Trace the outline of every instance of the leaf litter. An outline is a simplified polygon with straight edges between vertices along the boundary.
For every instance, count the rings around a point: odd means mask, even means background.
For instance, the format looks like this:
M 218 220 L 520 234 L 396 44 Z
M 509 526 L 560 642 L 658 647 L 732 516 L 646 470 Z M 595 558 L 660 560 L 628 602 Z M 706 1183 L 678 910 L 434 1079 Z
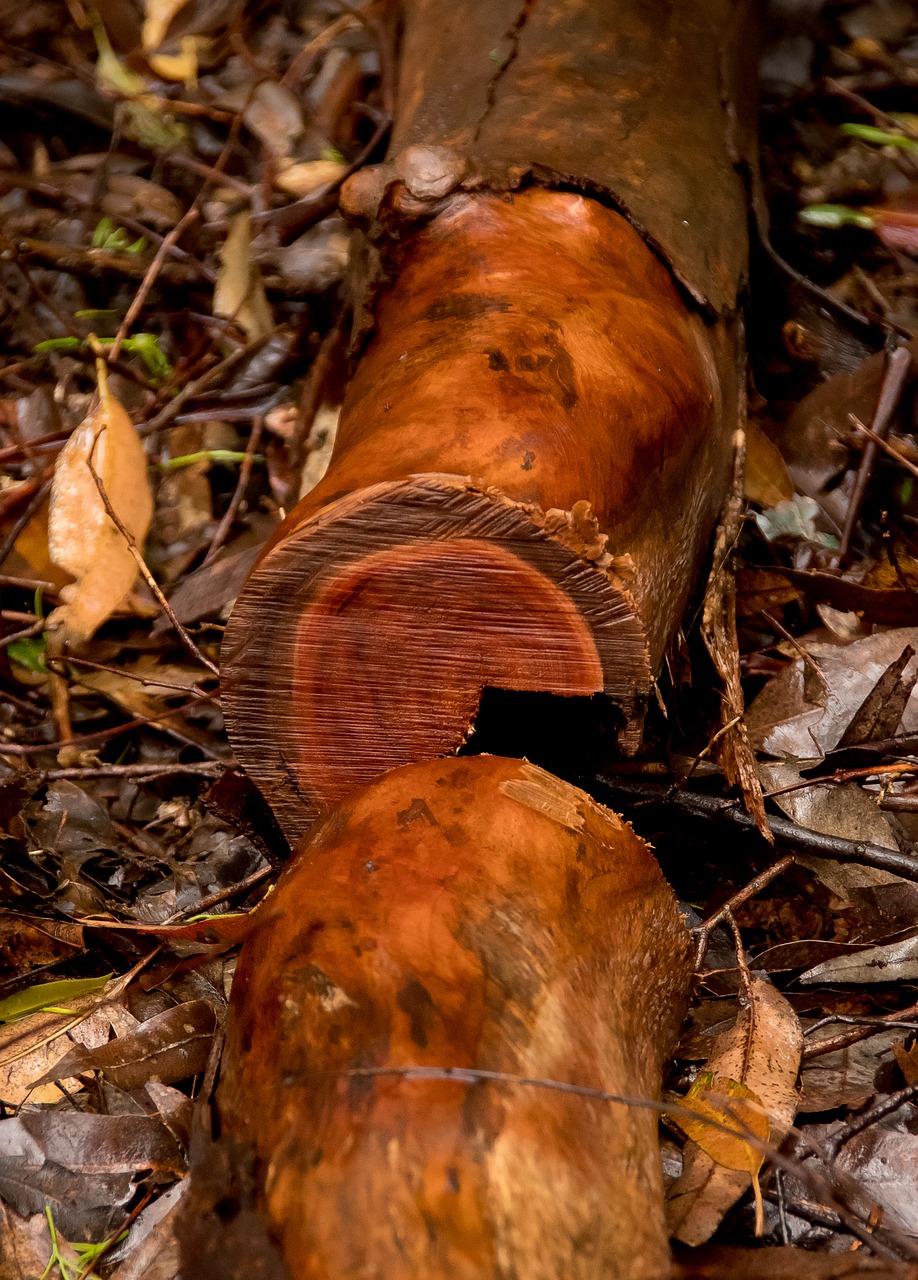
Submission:
M 347 226 L 334 209 L 284 246 L 264 231 L 264 214 L 331 190 L 364 147 L 382 108 L 379 49 L 354 13 L 303 0 L 229 23 L 221 7 L 151 0 L 138 12 L 106 3 L 81 26 L 76 7 L 53 0 L 15 12 L 0 55 L 0 99 L 12 120 L 0 157 L 0 268 L 0 316 L 8 356 L 0 367 L 0 630 L 0 1007 L 23 1013 L 0 1030 L 0 1277 L 36 1277 L 49 1263 L 49 1204 L 65 1268 L 80 1262 L 69 1242 L 113 1242 L 92 1266 L 102 1278 L 173 1280 L 179 1263 L 171 1226 L 182 1194 L 190 1111 L 232 980 L 234 948 L 286 852 L 263 802 L 232 769 L 211 672 L 226 614 L 259 547 L 326 465 L 345 376 Z M 871 1108 L 915 1081 L 915 886 L 855 859 L 865 844 L 915 857 L 918 834 L 918 704 L 914 690 L 918 644 L 918 346 L 912 149 L 917 24 L 908 4 L 774 5 L 764 64 L 763 148 L 773 250 L 788 262 L 753 292 L 751 420 L 746 443 L 746 513 L 735 549 L 737 637 L 713 651 L 735 703 L 741 674 L 751 749 L 742 758 L 765 792 L 762 813 L 849 842 L 852 861 L 831 862 L 794 849 L 794 864 L 734 908 L 749 960 L 748 979 L 728 935 L 712 934 L 691 1018 L 669 1085 L 699 1119 L 667 1146 L 677 1236 L 714 1242 L 678 1253 L 677 1275 L 906 1276 L 918 1189 L 915 1105 L 871 1121 Z M 714 796 L 733 795 L 719 767 L 717 680 L 693 630 L 672 659 L 667 721 L 649 717 L 646 775 Z M 651 839 L 683 899 L 711 915 L 776 862 L 773 848 L 700 819 L 693 825 L 633 802 L 629 817 Z M 894 346 L 911 354 L 881 445 L 871 437 Z M 864 1116 L 870 1122 L 821 1165 L 806 1143 L 824 1148 Z M 124 532 L 171 603 L 172 618 L 155 603 Z M 757 1242 L 753 1177 L 764 1199 Z

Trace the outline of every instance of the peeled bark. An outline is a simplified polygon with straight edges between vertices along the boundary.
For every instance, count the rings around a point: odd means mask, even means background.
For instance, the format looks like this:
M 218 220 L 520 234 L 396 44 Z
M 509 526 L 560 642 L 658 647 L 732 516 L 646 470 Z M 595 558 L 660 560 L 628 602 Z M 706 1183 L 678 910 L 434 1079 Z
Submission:
M 625 822 L 578 790 L 529 764 L 493 757 L 423 763 L 393 771 L 350 797 L 309 836 L 260 912 L 240 955 L 212 1135 L 193 1151 L 193 1199 L 182 1229 L 188 1274 L 203 1280 L 240 1276 L 280 1280 L 626 1280 L 655 1280 L 670 1275 L 654 1112 L 522 1084 L 405 1078 L 402 1067 L 479 1069 L 573 1084 L 639 1098 L 654 1098 L 684 1009 L 691 969 L 690 940 L 672 895 L 647 847 Z M 348 1074 L 381 1068 L 394 1074 Z
M 741 379 L 739 303 L 746 257 L 745 134 L 750 116 L 740 69 L 751 47 L 747 5 L 726 0 L 674 0 L 665 6 L 561 0 L 522 5 L 490 0 L 460 6 L 440 0 L 406 0 L 393 160 L 354 176 L 343 205 L 365 228 L 366 310 L 374 332 L 347 395 L 330 470 L 280 527 L 239 599 L 225 637 L 223 704 L 234 749 L 293 839 L 321 809 L 391 766 L 455 751 L 468 736 L 484 687 L 606 697 L 623 707 L 633 745 L 641 706 L 685 605 L 725 489 Z

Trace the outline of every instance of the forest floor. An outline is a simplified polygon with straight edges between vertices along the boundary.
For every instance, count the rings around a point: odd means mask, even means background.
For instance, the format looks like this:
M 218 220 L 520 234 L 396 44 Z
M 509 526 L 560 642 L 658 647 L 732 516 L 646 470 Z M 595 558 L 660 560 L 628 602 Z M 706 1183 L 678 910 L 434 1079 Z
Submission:
M 217 668 L 223 623 L 258 548 L 327 463 L 347 371 L 346 227 L 335 207 L 340 181 L 384 147 L 381 29 L 336 0 L 293 0 L 230 19 L 227 6 L 148 2 L 145 19 L 119 0 L 0 3 L 0 106 L 7 121 L 0 161 L 0 615 L 0 1279 L 174 1280 L 178 1264 L 172 1225 L 183 1191 L 190 1112 L 226 1008 L 239 932 L 289 852 L 263 801 L 233 764 L 220 717 Z M 639 760 L 600 759 L 580 784 L 627 815 L 654 847 L 681 898 L 710 926 L 694 1004 L 667 1089 L 681 1097 L 717 1072 L 731 1030 L 746 1028 L 759 1095 L 767 1098 L 791 1026 L 803 1034 L 802 1071 L 780 1160 L 764 1163 L 759 1234 L 749 1172 L 732 1170 L 731 1192 L 708 1193 L 676 1235 L 736 1245 L 793 1244 L 806 1251 L 781 1276 L 811 1275 L 814 1251 L 918 1262 L 918 302 L 918 17 L 908 0 L 784 0 L 774 6 L 763 70 L 762 167 L 770 224 L 754 259 L 749 317 L 750 399 L 744 518 L 732 560 L 748 739 L 775 845 L 760 836 L 718 763 L 722 686 L 701 640 L 700 605 L 673 652 Z M 680 1175 L 683 1137 L 667 1125 L 663 1145 L 667 1179 Z M 119 531 L 98 513 L 100 489 L 119 515 Z M 773 991 L 790 1017 L 768 1020 Z

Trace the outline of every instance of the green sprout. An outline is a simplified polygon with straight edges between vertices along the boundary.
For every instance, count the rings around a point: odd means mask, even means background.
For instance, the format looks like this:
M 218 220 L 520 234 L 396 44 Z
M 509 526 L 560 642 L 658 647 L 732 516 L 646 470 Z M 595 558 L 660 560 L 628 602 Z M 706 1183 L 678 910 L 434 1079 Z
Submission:
M 121 343 L 122 351 L 138 355 L 146 366 L 151 381 L 154 385 L 163 381 L 173 373 L 173 366 L 161 348 L 159 336 L 143 332 L 126 338 Z M 77 350 L 85 345 L 85 340 L 75 337 L 63 337 L 44 340 L 36 344 L 33 349 L 34 353 Z M 109 337 L 95 339 L 101 347 L 111 346 L 116 339 Z
M 58 1235 L 50 1205 L 45 1207 L 45 1212 L 51 1244 L 51 1253 L 47 1265 L 39 1280 L 47 1280 L 56 1266 L 62 1280 L 100 1280 L 92 1271 L 93 1264 L 108 1250 L 111 1245 L 125 1239 L 128 1233 L 126 1230 L 116 1237 L 112 1236 L 98 1243 L 76 1243 L 66 1242 L 79 1258 L 74 1272 L 74 1263 L 67 1263 L 61 1254 Z
M 146 239 L 142 236 L 132 242 L 127 232 L 106 215 L 99 222 L 94 230 L 91 243 L 93 248 L 117 252 L 123 252 L 136 255 L 142 252 L 146 247 Z
M 240 464 L 246 457 L 244 452 L 222 449 L 212 449 L 190 453 L 162 461 L 159 465 L 163 470 L 176 470 L 191 466 L 202 461 L 207 461 L 227 465 Z M 256 454 L 252 456 L 254 462 L 264 462 L 264 455 Z
M 798 216 L 801 221 L 809 225 L 835 229 L 847 226 L 853 226 L 867 230 L 875 230 L 875 222 L 872 217 L 855 208 L 838 204 L 812 204 L 801 209 Z
M 840 126 L 841 132 L 846 135 L 870 143 L 883 146 L 890 146 L 906 150 L 918 150 L 918 141 L 902 133 L 874 126 L 852 123 L 845 123 Z

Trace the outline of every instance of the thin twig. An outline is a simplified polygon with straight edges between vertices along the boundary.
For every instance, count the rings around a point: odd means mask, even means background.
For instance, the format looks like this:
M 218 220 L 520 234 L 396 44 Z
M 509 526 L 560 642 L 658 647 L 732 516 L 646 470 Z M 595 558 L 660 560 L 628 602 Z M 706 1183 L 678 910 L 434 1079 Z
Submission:
M 77 767 L 43 770 L 36 772 L 44 781 L 71 780 L 82 780 L 100 778 L 120 778 L 153 779 L 161 776 L 180 775 L 211 777 L 222 772 L 227 767 L 217 760 L 192 763 L 150 763 L 123 765 L 102 765 L 94 767 Z
M 769 815 L 769 822 L 775 843 L 818 858 L 875 867 L 912 882 L 918 882 L 918 858 L 874 844 L 816 832 L 784 818 Z M 717 797 L 689 791 L 673 792 L 671 787 L 661 784 L 600 775 L 595 779 L 599 792 L 614 796 L 616 804 L 626 800 L 632 805 L 651 804 L 662 805 L 699 818 L 715 819 L 753 834 L 758 834 L 754 820 L 735 802 Z
M 887 360 L 875 411 L 870 426 L 871 433 L 883 438 L 888 434 L 893 414 L 900 400 L 911 365 L 911 354 L 904 345 L 890 353 Z M 852 537 L 858 521 L 877 454 L 877 446 L 871 439 L 864 449 L 858 470 L 854 488 L 850 499 L 839 547 L 835 557 L 836 565 L 844 560 L 848 553 Z
M 806 1044 L 803 1051 L 803 1059 L 807 1061 L 848 1047 L 892 1027 L 905 1029 L 913 1025 L 907 1020 L 914 1014 L 918 1014 L 918 1003 L 894 1014 L 884 1016 L 870 1017 L 854 1015 L 831 1015 L 817 1022 L 805 1032 L 805 1037 L 827 1024 L 838 1023 L 852 1026 L 852 1030 L 831 1037 Z
M 884 1098 L 871 1108 L 847 1123 L 823 1140 L 824 1149 L 829 1158 L 834 1160 L 838 1155 L 842 1146 L 874 1124 L 918 1097 L 918 1084 L 912 1084 Z
M 93 455 L 102 431 L 96 435 L 87 464 L 98 492 L 107 514 L 122 536 L 144 579 L 190 654 L 215 676 L 219 676 L 219 668 L 202 653 L 190 635 L 179 621 L 167 599 L 145 561 L 132 536 L 112 506 L 101 478 L 95 469 L 93 462 Z
M 694 930 L 696 945 L 695 970 L 699 971 L 706 952 L 711 934 L 716 927 L 737 909 L 759 893 L 769 884 L 796 862 L 794 855 L 786 855 L 754 878 L 747 885 L 732 896 Z
M 858 432 L 863 434 L 878 447 L 912 475 L 918 478 L 918 467 L 898 451 L 884 438 L 875 431 L 865 425 L 853 414 L 848 414 L 849 420 Z

